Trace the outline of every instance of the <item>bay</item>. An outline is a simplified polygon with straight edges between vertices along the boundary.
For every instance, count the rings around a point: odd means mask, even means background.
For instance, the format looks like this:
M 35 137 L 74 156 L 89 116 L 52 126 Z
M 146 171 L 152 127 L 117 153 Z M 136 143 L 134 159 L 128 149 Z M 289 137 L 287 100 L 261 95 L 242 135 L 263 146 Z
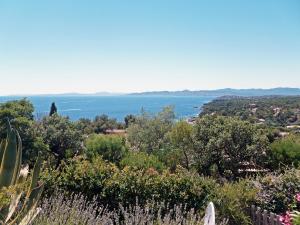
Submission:
M 206 103 L 211 101 L 214 97 L 202 96 L 138 96 L 130 95 L 108 96 L 86 95 L 76 95 L 72 96 L 62 95 L 41 95 L 39 96 L 29 96 L 27 97 L 33 104 L 35 108 L 35 116 L 40 117 L 46 115 L 49 113 L 51 103 L 55 102 L 59 114 L 70 117 L 73 120 L 77 120 L 80 118 L 87 118 L 92 119 L 97 115 L 105 114 L 110 117 L 115 118 L 119 121 L 123 121 L 124 117 L 129 114 L 133 114 L 136 115 L 140 113 L 142 108 L 148 112 L 153 113 L 160 112 L 164 106 L 174 106 L 176 117 L 180 119 L 198 115 L 201 109 L 201 106 Z M 22 99 L 25 96 L 0 96 L 0 102 L 4 102 L 12 100 Z

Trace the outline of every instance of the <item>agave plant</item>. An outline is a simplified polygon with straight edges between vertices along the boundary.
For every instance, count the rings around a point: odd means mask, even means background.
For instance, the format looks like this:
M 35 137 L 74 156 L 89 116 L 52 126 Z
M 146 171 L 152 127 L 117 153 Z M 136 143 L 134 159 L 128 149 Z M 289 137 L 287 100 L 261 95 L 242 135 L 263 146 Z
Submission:
M 0 225 L 25 225 L 30 224 L 39 212 L 41 210 L 37 208 L 37 204 L 43 189 L 43 184 L 39 183 L 38 179 L 42 162 L 40 155 L 36 162 L 32 173 L 29 187 L 26 187 L 25 182 L 28 171 L 28 167 L 21 169 L 22 151 L 22 144 L 21 139 L 17 131 L 11 127 L 10 123 L 7 119 L 7 137 L 0 143 L 0 191 L 12 188 L 14 192 L 10 193 L 9 203 L 1 208 L 0 209 Z

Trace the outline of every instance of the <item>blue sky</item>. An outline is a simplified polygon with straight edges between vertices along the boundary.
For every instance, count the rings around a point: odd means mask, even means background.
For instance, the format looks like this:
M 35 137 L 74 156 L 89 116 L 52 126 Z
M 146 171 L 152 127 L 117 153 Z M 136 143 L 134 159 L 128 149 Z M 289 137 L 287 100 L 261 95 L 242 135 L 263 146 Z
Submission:
M 18 0 L 0 0 L 0 95 L 27 93 L 25 94 L 76 92 L 88 93 L 100 91 L 121 92 L 147 91 L 151 90 L 212 89 L 229 87 L 236 88 L 248 88 L 252 87 L 267 88 L 282 86 L 300 87 L 300 0 L 294 0 L 144 0 L 80 0 Z

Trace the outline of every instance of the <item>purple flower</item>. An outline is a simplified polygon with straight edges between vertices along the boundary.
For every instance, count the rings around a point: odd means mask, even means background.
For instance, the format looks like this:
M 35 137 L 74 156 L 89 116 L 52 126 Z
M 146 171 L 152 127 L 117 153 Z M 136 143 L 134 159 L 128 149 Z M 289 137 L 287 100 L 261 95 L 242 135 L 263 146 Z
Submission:
M 280 221 L 285 225 L 292 225 L 292 221 L 290 220 L 292 220 L 291 215 L 289 211 L 287 211 L 286 214 L 280 216 Z

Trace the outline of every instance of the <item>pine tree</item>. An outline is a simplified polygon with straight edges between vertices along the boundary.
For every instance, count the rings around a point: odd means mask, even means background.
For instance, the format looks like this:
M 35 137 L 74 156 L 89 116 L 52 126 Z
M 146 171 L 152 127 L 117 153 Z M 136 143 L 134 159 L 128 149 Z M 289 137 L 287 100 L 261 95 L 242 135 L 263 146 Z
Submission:
M 55 104 L 55 103 L 54 101 L 51 105 L 49 116 L 51 116 L 56 113 L 57 113 L 57 108 Z

